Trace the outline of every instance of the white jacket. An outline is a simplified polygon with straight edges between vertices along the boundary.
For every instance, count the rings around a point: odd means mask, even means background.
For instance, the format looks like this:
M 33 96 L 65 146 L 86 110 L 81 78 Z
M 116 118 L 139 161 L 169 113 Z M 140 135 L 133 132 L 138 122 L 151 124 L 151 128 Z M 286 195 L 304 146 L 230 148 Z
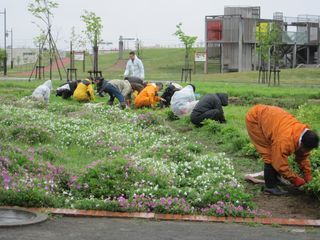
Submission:
M 143 80 L 145 76 L 144 71 L 144 67 L 142 62 L 136 55 L 135 58 L 133 61 L 130 59 L 128 60 L 124 74 L 125 77 L 135 77 L 139 78 Z
M 51 80 L 47 80 L 46 82 L 39 86 L 33 91 L 32 96 L 40 100 L 45 100 L 43 101 L 49 102 L 50 95 L 52 88 L 52 82 Z
M 192 86 L 189 85 L 178 91 L 175 92 L 171 99 L 171 108 L 174 114 L 179 117 L 190 115 L 195 106 L 198 102 L 195 97 L 194 91 Z

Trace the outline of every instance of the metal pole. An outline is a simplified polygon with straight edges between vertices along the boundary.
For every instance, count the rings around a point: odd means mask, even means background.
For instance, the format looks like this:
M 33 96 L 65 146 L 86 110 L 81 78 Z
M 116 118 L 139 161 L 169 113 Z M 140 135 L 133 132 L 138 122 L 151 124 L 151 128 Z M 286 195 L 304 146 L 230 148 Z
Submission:
M 242 17 L 240 17 L 239 20 L 239 31 L 238 48 L 238 72 L 242 72 L 242 55 L 243 49 L 242 51 L 243 47 L 243 28 Z
M 11 27 L 11 69 L 13 69 L 13 30 Z
M 7 74 L 7 50 L 6 39 L 7 35 L 6 24 L 6 8 L 4 8 L 4 13 L 3 11 L 4 17 L 4 55 L 5 53 L 4 60 L 4 76 L 8 75 Z

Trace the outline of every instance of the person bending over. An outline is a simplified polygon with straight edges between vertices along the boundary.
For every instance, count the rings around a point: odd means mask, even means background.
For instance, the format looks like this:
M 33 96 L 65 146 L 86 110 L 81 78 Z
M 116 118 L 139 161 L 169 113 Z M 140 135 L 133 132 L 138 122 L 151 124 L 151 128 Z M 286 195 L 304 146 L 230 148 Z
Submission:
M 74 81 L 73 81 L 65 83 L 57 88 L 56 92 L 56 96 L 60 96 L 64 99 L 68 99 L 72 96 L 74 92 L 77 87 L 78 83 L 82 82 L 80 80 L 76 80 Z
M 80 81 L 77 86 L 73 94 L 73 98 L 78 101 L 81 102 L 87 102 L 95 100 L 95 97 L 93 88 L 92 79 L 88 78 L 88 79 Z
M 171 106 L 170 105 L 171 99 L 175 92 L 181 90 L 183 87 L 181 85 L 174 83 L 169 83 L 169 84 L 164 91 L 164 92 L 161 97 L 162 98 L 166 101 L 160 101 L 160 107 L 162 108 Z
M 261 156 L 264 162 L 265 192 L 275 195 L 283 195 L 288 194 L 277 185 L 279 184 L 278 175 L 282 176 L 296 186 L 299 187 L 312 180 L 312 173 L 310 161 L 308 157 L 311 150 L 318 147 L 319 143 L 319 137 L 315 132 L 309 129 L 309 126 L 298 121 L 293 115 L 278 107 L 263 105 L 255 105 L 246 115 L 246 125 L 249 136 L 256 149 Z M 294 159 L 298 164 L 303 176 L 291 170 L 288 163 L 288 157 L 293 154 L 296 155 Z
M 109 105 L 113 105 L 115 98 L 117 98 L 119 102 L 122 109 L 126 108 L 126 99 L 129 100 L 131 96 L 132 89 L 131 86 L 129 82 L 125 80 L 112 80 L 108 81 L 104 80 L 104 78 L 99 77 L 95 80 L 97 85 L 97 89 L 99 96 L 104 97 L 104 93 L 108 93 L 110 97 L 110 98 L 108 102 Z
M 221 123 L 225 123 L 226 122 L 222 106 L 227 106 L 228 104 L 228 95 L 224 93 L 218 93 L 214 94 L 208 94 L 203 97 L 197 104 L 193 110 L 190 117 L 192 123 L 196 125 L 197 126 L 202 126 L 202 122 L 206 119 L 211 119 L 217 121 Z
M 163 87 L 163 84 L 159 82 L 157 83 L 150 83 L 139 93 L 135 99 L 135 106 L 136 108 L 149 107 L 155 107 L 156 105 L 161 99 L 158 95 L 157 97 L 159 90 L 160 92 Z

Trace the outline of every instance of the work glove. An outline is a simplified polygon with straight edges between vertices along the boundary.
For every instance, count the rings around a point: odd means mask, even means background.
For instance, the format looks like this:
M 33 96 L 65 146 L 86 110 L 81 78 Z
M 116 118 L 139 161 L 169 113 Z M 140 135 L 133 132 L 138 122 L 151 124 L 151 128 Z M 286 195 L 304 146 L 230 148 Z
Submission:
M 299 187 L 305 184 L 306 183 L 304 179 L 300 177 L 296 177 L 293 183 L 296 187 Z
M 312 179 L 312 175 L 310 174 L 308 174 L 304 176 L 304 179 L 306 183 L 310 182 Z

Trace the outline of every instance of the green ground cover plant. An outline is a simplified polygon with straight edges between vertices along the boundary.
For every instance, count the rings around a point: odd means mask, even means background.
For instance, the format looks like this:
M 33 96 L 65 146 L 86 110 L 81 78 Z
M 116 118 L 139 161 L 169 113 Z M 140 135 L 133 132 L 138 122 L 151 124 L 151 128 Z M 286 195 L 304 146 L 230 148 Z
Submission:
M 70 105 L 66 103 L 54 102 L 44 107 L 35 105 L 25 101 L 17 101 L 10 104 L 1 104 L 0 121 L 2 126 L 0 164 L 1 204 L 7 205 L 82 208 L 124 211 L 147 211 L 177 213 L 199 213 L 222 216 L 228 215 L 243 216 L 267 215 L 267 212 L 256 212 L 250 194 L 245 193 L 243 186 L 237 177 L 231 159 L 221 153 L 205 152 L 200 144 L 167 127 L 161 118 L 154 113 L 145 111 L 135 112 L 130 110 L 122 111 L 116 107 L 110 107 L 103 104 Z

